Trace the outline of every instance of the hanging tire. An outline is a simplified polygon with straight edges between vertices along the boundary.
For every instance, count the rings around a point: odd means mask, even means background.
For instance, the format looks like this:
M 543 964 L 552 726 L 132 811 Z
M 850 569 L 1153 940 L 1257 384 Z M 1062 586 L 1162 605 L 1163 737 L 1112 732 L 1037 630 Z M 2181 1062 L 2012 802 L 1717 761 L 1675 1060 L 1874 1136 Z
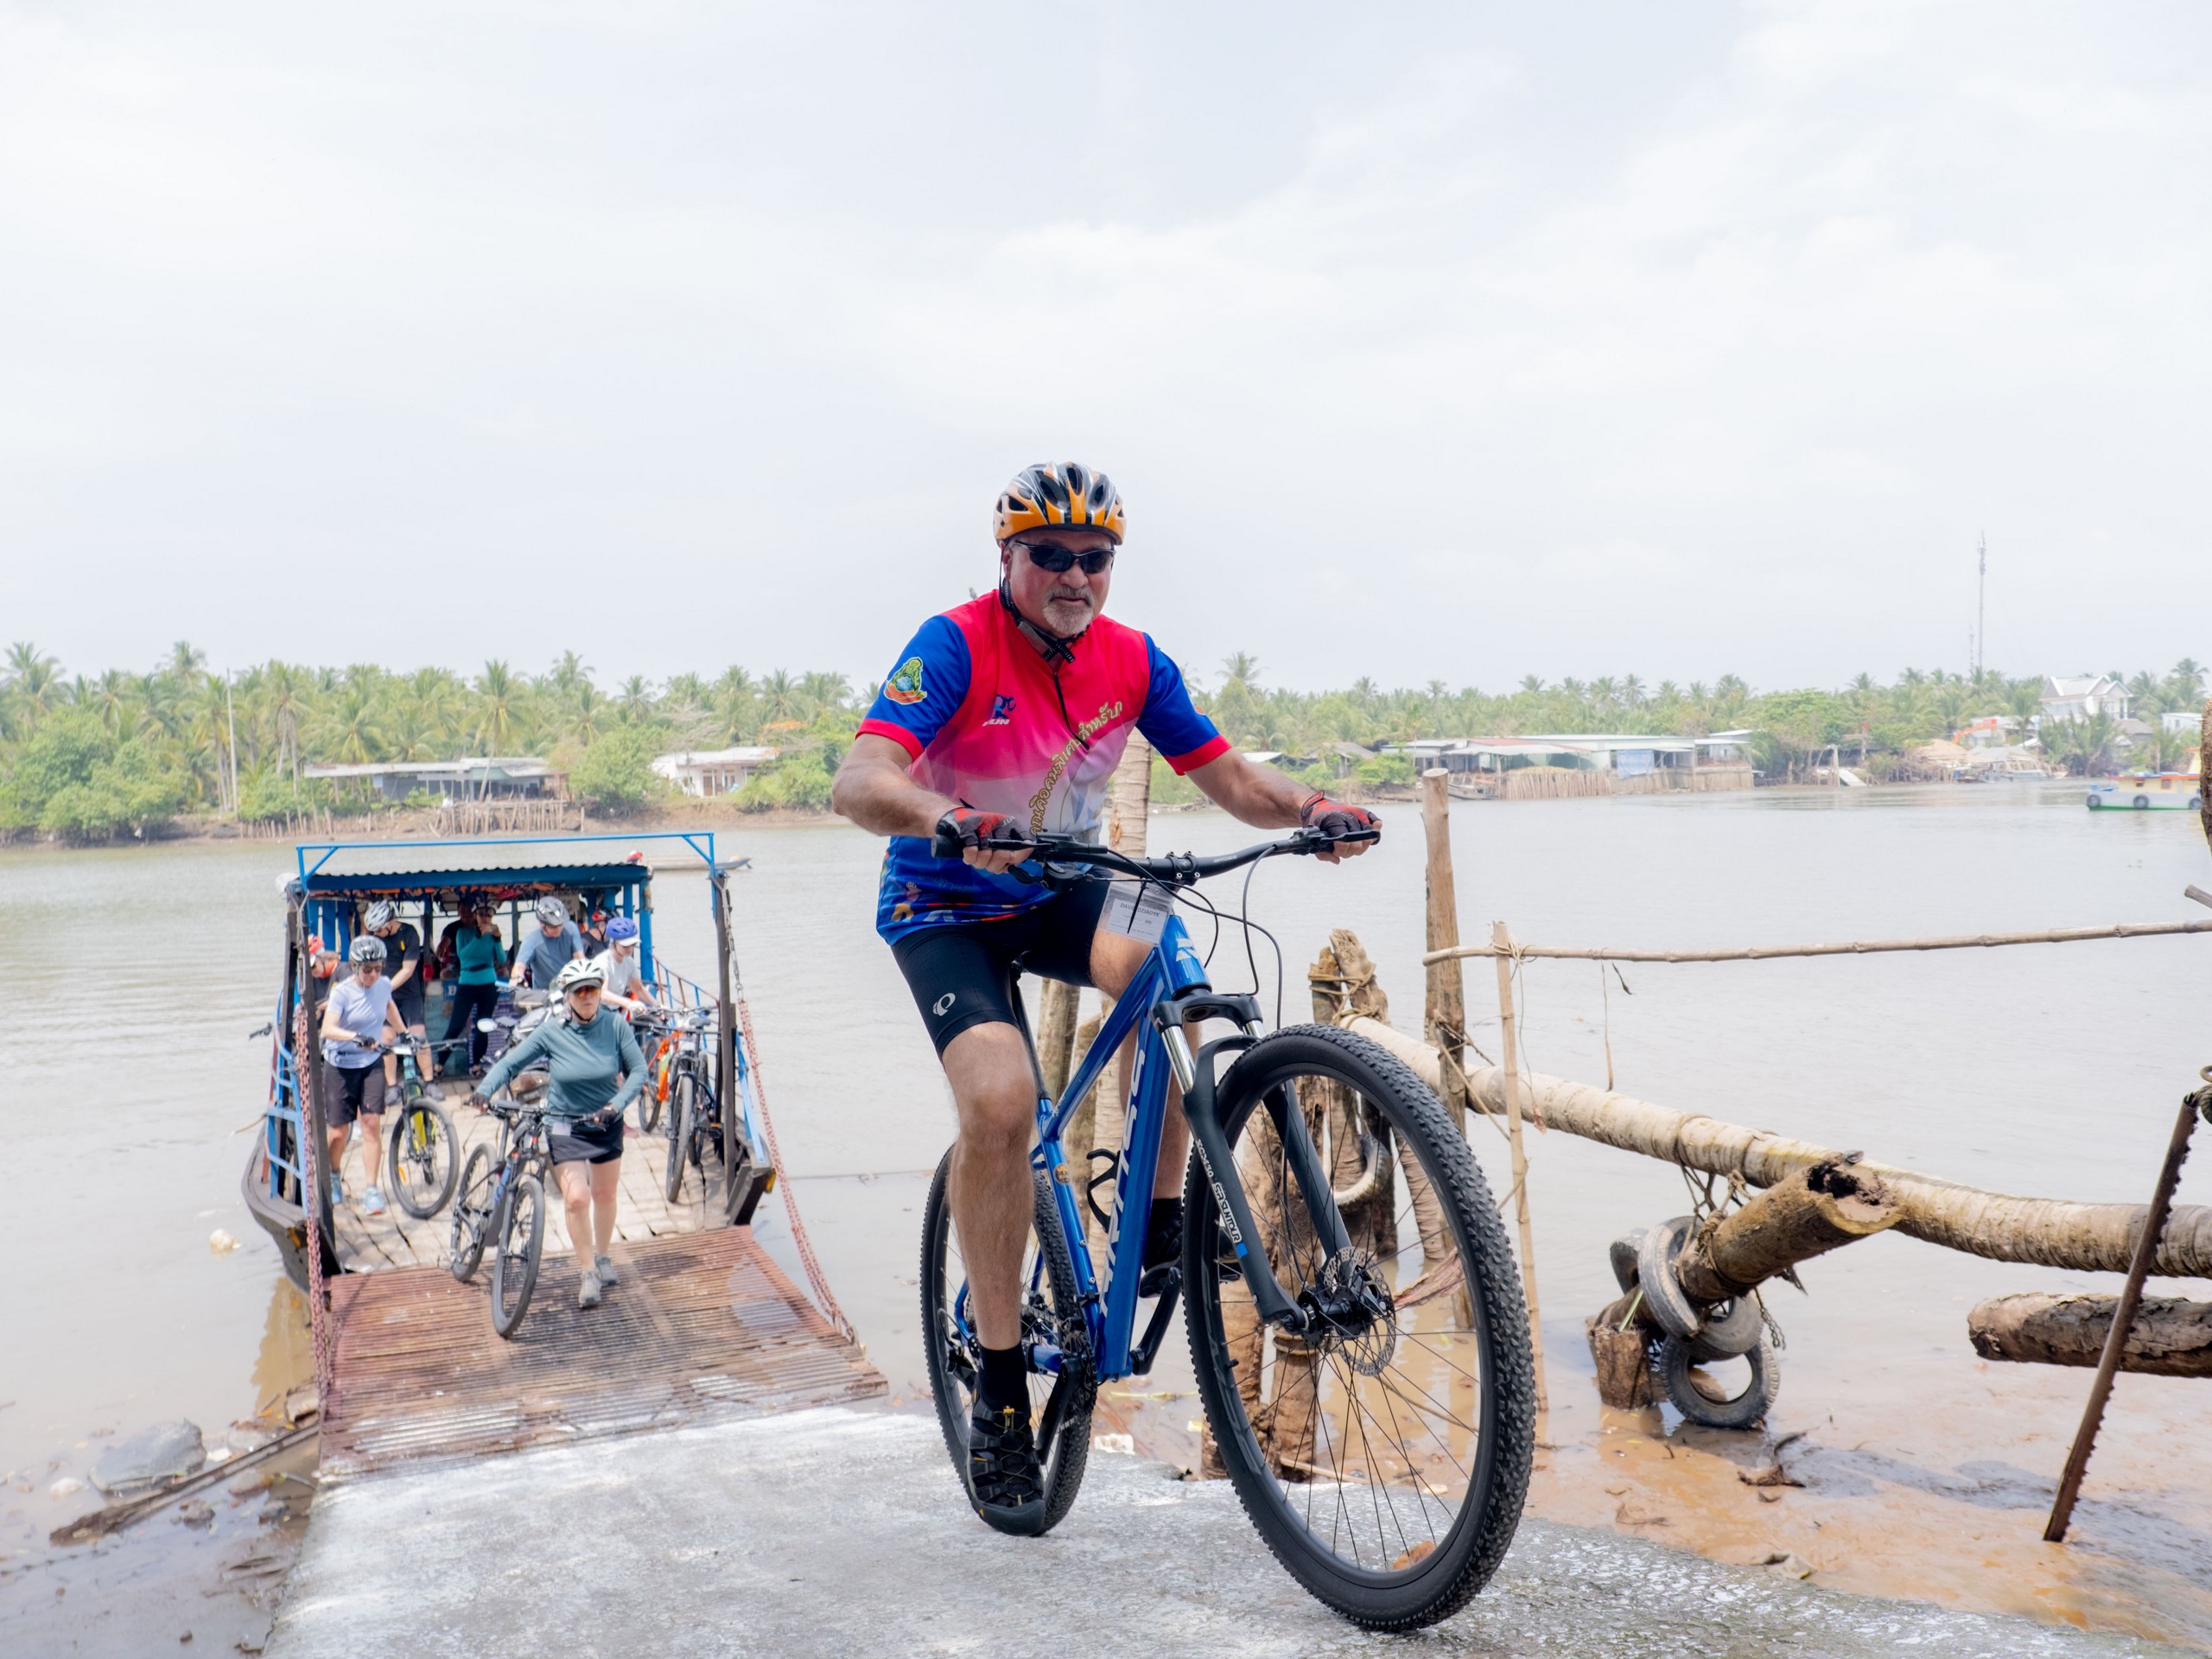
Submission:
M 441 1108 L 422 1096 L 403 1108 L 387 1138 L 386 1158 L 388 1188 L 393 1198 L 406 1213 L 418 1219 L 429 1219 L 451 1198 L 459 1174 L 458 1140 L 450 1120 Z
M 1217 1449 L 1246 1512 L 1279 1561 L 1313 1595 L 1348 1619 L 1372 1630 L 1409 1630 L 1450 1616 L 1481 1589 L 1501 1562 L 1520 1520 L 1534 1452 L 1535 1382 L 1520 1275 L 1495 1205 L 1465 1137 L 1408 1066 L 1372 1042 L 1332 1027 L 1303 1025 L 1276 1032 L 1239 1056 L 1221 1080 L 1217 1108 L 1260 1235 L 1253 1240 L 1292 1302 L 1352 1309 L 1294 1338 L 1260 1322 L 1201 1160 L 1186 1172 L 1183 1277 L 1194 1371 Z M 1334 1168 L 1338 1135 L 1387 1131 L 1398 1153 L 1390 1214 L 1350 1249 L 1325 1256 L 1303 1190 L 1290 1175 L 1275 1127 L 1277 1111 L 1313 1122 L 1321 1169 Z M 1342 1102 L 1359 1099 L 1380 1128 L 1340 1124 Z
M 1025 1247 L 1021 1319 L 1023 1347 L 1033 1353 L 1040 1342 L 1059 1351 L 1062 1366 L 1056 1375 L 1032 1370 L 1029 1380 L 1033 1425 L 1044 1475 L 1046 1531 L 1065 1518 L 1079 1492 L 1088 1456 L 1096 1382 L 1073 1263 L 1046 1176 L 1035 1174 L 1032 1229 Z M 935 1172 L 925 1207 L 920 1270 L 920 1300 L 926 1365 L 941 1431 L 963 1491 L 968 1492 L 968 1427 L 980 1375 L 979 1349 L 967 1311 L 967 1275 L 950 1211 L 947 1187 L 952 1153 L 947 1152 Z
M 1682 1290 L 1673 1269 L 1673 1263 L 1694 1225 L 1694 1217 L 1681 1215 L 1646 1231 L 1639 1245 L 1639 1283 L 1643 1292 L 1645 1306 L 1666 1335 L 1687 1340 L 1698 1335 L 1703 1323 L 1698 1311 Z
M 1688 1341 L 1694 1360 L 1717 1360 L 1738 1357 L 1750 1351 L 1766 1334 L 1763 1310 L 1756 1295 L 1748 1295 L 1706 1308 L 1699 1334 Z
M 470 1154 L 464 1166 L 452 1213 L 450 1234 L 449 1268 L 456 1281 L 468 1281 L 480 1262 L 490 1227 L 493 1179 L 490 1148 L 480 1145 Z
M 525 1175 L 516 1181 L 501 1199 L 493 1231 L 497 1243 L 492 1276 L 492 1317 L 494 1330 L 502 1338 L 511 1338 L 527 1312 L 541 1266 L 545 1223 L 545 1204 L 542 1183 L 535 1175 Z
M 2135 810 L 2146 810 L 2151 806 L 2150 798 L 2144 794 L 2139 794 L 2133 798 L 2132 807 Z
M 1689 1342 L 1670 1336 L 1662 1342 L 1655 1364 L 1665 1396 L 1688 1421 L 1714 1429 L 1745 1429 L 1764 1420 L 1779 1394 L 1780 1357 L 1770 1338 L 1762 1333 L 1760 1339 L 1741 1357 L 1749 1367 L 1749 1381 L 1740 1392 L 1731 1396 L 1700 1384 L 1695 1372 L 1701 1362 L 1693 1354 Z
M 1635 1229 L 1616 1239 L 1608 1249 L 1610 1263 L 1620 1291 L 1624 1294 L 1633 1293 L 1640 1281 L 1639 1252 L 1648 1229 Z

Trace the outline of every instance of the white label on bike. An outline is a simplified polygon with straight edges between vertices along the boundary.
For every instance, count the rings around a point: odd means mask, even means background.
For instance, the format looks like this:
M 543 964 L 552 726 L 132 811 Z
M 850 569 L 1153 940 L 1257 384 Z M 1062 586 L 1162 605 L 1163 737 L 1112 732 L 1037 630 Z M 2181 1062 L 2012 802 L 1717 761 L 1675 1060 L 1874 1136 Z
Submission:
M 1100 925 L 1107 931 L 1148 944 L 1158 943 L 1173 906 L 1168 891 L 1156 884 L 1117 878 L 1112 881 L 1103 907 Z

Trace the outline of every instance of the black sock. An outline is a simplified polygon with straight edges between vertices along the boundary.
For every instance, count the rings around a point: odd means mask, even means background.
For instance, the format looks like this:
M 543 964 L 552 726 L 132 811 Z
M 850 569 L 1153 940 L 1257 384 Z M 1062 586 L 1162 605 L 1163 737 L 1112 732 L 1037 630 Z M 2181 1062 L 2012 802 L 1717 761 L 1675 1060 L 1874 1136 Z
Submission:
M 1142 1257 L 1142 1265 L 1147 1268 L 1179 1262 L 1182 1250 L 1184 1224 L 1184 1202 L 1179 1196 L 1170 1198 L 1154 1198 Z
M 1014 1410 L 1021 1421 L 1028 1421 L 1029 1410 L 1027 1365 L 1020 1346 L 1001 1350 L 981 1346 L 982 1373 L 974 1409 L 976 1414 L 993 1418 L 1007 1410 Z

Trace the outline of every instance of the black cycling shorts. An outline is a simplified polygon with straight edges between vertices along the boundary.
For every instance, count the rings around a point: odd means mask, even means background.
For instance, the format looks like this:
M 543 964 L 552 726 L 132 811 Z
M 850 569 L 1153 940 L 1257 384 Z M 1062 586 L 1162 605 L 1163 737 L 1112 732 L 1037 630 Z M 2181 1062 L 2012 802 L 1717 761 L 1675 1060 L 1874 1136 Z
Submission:
M 1027 1024 L 1017 1017 L 1017 970 L 1080 986 L 1090 985 L 1090 950 L 1109 882 L 1092 880 L 1009 918 L 931 927 L 909 933 L 892 944 L 894 958 L 907 982 L 938 1054 L 963 1030 L 984 1023 Z
M 604 1129 L 594 1131 L 582 1128 L 577 1120 L 550 1119 L 548 1122 L 550 1161 L 556 1166 L 575 1162 L 602 1163 L 620 1160 L 624 1151 L 624 1128 L 620 1120 Z

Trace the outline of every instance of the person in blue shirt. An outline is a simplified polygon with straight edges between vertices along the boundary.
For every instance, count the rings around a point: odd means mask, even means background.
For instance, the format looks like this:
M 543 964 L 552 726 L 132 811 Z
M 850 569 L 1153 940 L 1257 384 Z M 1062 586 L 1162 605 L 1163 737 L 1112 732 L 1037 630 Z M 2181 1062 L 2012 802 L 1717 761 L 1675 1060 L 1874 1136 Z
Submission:
M 549 894 L 539 899 L 535 907 L 536 928 L 524 930 L 524 936 L 516 945 L 512 983 L 518 989 L 526 977 L 531 984 L 540 990 L 551 989 L 562 968 L 585 954 L 582 938 L 563 901 Z

